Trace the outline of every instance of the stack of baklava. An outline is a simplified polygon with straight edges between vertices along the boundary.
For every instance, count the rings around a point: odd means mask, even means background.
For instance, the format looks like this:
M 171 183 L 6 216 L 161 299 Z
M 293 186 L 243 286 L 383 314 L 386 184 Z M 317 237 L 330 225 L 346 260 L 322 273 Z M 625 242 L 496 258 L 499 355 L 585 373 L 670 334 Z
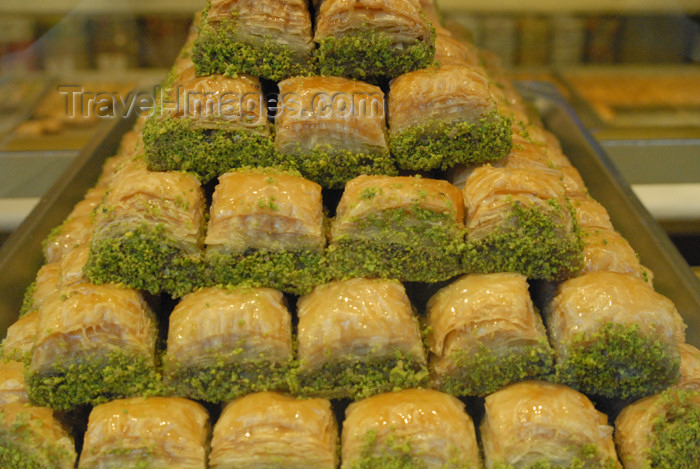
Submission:
M 208 0 L 162 89 L 156 112 L 125 135 L 117 155 L 107 161 L 99 181 L 45 242 L 45 262 L 28 291 L 21 315 L 3 340 L 0 380 L 0 466 L 36 468 L 73 467 L 88 468 L 451 468 L 460 469 L 611 468 L 697 467 L 700 461 L 700 351 L 685 343 L 683 320 L 670 300 L 657 293 L 629 243 L 615 231 L 604 208 L 593 200 L 553 134 L 547 131 L 492 57 L 443 28 L 431 0 L 341 0 L 301 1 Z

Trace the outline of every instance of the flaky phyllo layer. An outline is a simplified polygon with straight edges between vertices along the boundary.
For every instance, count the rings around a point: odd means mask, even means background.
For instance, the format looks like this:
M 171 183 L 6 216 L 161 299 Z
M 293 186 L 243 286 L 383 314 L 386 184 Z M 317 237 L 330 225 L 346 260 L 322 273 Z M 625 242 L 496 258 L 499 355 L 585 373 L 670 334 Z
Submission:
M 481 424 L 481 435 L 485 459 L 485 467 L 489 469 L 536 468 L 590 468 L 619 469 L 612 436 L 614 430 L 607 423 L 607 417 L 596 409 L 586 396 L 566 386 L 536 381 L 525 381 L 504 388 L 486 397 L 484 418 Z
M 118 399 L 94 407 L 90 414 L 80 459 L 80 468 L 134 468 L 165 469 L 169 468 L 196 469 L 205 469 L 207 465 L 208 443 L 210 431 L 209 414 L 200 404 L 182 398 L 164 397 L 137 397 L 126 399 Z
M 473 423 L 461 402 L 452 396 L 431 390 L 411 389 L 382 394 L 354 402 L 347 408 L 342 433 L 342 469 L 409 468 L 480 469 L 481 462 Z

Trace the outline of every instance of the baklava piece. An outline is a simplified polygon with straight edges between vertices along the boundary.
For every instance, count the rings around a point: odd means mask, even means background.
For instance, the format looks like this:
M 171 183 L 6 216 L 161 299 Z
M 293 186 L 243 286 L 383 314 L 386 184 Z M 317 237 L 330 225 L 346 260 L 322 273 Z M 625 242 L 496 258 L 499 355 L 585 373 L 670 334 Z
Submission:
M 615 421 L 616 432 L 615 438 L 620 458 L 626 469 L 669 468 L 696 468 L 700 459 L 700 391 L 670 389 L 659 394 L 638 401 L 624 408 Z
M 264 288 L 204 288 L 183 298 L 171 313 L 164 369 L 165 386 L 177 395 L 214 403 L 225 402 L 251 392 L 271 390 L 283 390 L 287 388 L 287 376 L 293 357 L 291 316 L 286 307 L 281 291 Z
M 66 254 L 77 247 L 84 245 L 89 244 L 94 230 L 95 216 L 95 211 L 102 201 L 105 194 L 105 187 L 96 188 L 90 189 L 82 200 L 76 204 L 68 216 L 61 225 L 53 229 L 43 244 L 43 252 L 47 263 L 52 263 L 60 261 Z
M 318 58 L 321 74 L 331 76 L 344 76 L 369 81 L 377 81 L 381 79 L 391 79 L 401 74 L 429 66 L 433 61 L 435 53 L 434 38 L 435 34 L 434 29 L 424 15 L 418 0 L 323 0 L 320 5 L 317 14 L 314 40 L 319 44 L 316 54 Z
M 205 201 L 203 189 L 196 177 L 180 172 L 152 172 L 140 167 L 123 169 L 115 178 L 98 213 L 89 256 L 84 272 L 87 278 L 94 283 L 119 283 L 155 294 L 166 292 L 177 297 L 184 295 L 202 283 L 201 262 L 204 235 Z
M 74 442 L 68 432 L 56 418 L 52 409 L 41 407 L 32 407 L 20 402 L 6 404 L 0 404 L 0 467 L 11 469 L 74 469 L 77 456 Z
M 460 401 L 453 396 L 430 390 L 411 389 L 383 394 L 352 403 L 347 409 L 342 431 L 342 469 L 418 468 L 423 469 L 481 469 L 482 465 L 473 422 Z
M 469 174 L 463 191 L 467 210 L 467 243 L 464 259 L 466 272 L 492 273 L 497 272 L 518 272 L 532 279 L 559 280 L 568 278 L 580 270 L 583 262 L 582 244 L 571 206 L 564 193 L 564 189 L 558 177 L 530 168 L 503 168 L 486 165 L 475 169 Z
M 304 176 L 328 188 L 342 188 L 347 181 L 361 174 L 380 174 L 397 175 L 397 170 L 387 143 L 384 103 L 384 94 L 380 88 L 363 82 L 337 77 L 295 77 L 279 83 L 280 92 L 275 123 L 275 145 L 278 152 L 293 159 Z
M 657 293 L 643 281 L 628 275 L 610 272 L 591 272 L 563 283 L 558 287 L 555 298 L 545 307 L 545 319 L 555 352 L 557 380 L 589 395 L 625 399 L 642 397 L 658 392 L 676 382 L 680 375 L 680 354 L 677 343 L 684 342 L 685 325 L 674 305 L 669 299 Z
M 306 293 L 317 284 L 322 283 L 325 272 L 323 266 L 323 250 L 326 243 L 321 186 L 296 174 L 270 169 L 246 169 L 231 172 L 221 176 L 214 192 L 208 229 L 206 236 L 206 259 L 210 269 L 211 282 L 215 285 L 237 285 L 269 287 L 296 294 Z
M 267 119 L 267 109 L 260 82 L 257 78 L 249 75 L 238 75 L 232 78 L 221 75 L 198 77 L 194 76 L 194 67 L 190 59 L 175 72 L 173 84 L 166 91 L 166 101 L 162 103 L 158 112 L 148 119 L 143 131 L 143 137 L 148 168 L 154 171 L 184 171 L 193 172 L 205 183 L 234 168 L 245 166 L 290 166 L 274 150 L 270 125 Z
M 376 277 L 393 278 L 403 281 L 436 282 L 449 279 L 463 272 L 461 261 L 464 245 L 464 206 L 460 190 L 445 181 L 418 177 L 360 176 L 347 183 L 331 226 L 331 238 L 327 253 L 331 275 L 340 279 L 354 277 Z
M 485 404 L 485 414 L 480 430 L 485 459 L 485 469 L 587 468 L 606 469 L 620 469 L 613 441 L 613 428 L 608 425 L 607 416 L 597 410 L 586 396 L 563 385 L 534 381 L 525 381 L 504 388 L 486 397 Z
M 388 98 L 389 106 L 389 141 L 392 154 L 396 157 L 398 166 L 403 169 L 422 171 L 436 169 L 445 170 L 459 164 L 476 164 L 500 160 L 508 155 L 512 145 L 510 120 L 498 112 L 490 91 L 487 77 L 481 68 L 461 65 L 441 65 L 401 75 L 392 81 Z
M 321 285 L 299 300 L 297 310 L 299 319 L 297 340 L 299 365 L 295 393 L 333 398 L 347 397 L 360 398 L 387 391 L 421 386 L 427 382 L 427 366 L 418 324 L 403 285 L 395 280 L 358 278 Z
M 676 383 L 676 387 L 692 390 L 700 392 L 700 350 L 692 345 L 685 343 L 679 343 L 678 345 L 681 359 L 680 370 L 681 375 L 680 380 Z
M 25 374 L 25 366 L 22 362 L 9 361 L 7 362 L 0 362 L 0 405 L 4 405 L 16 402 L 26 404 L 30 403 L 26 387 Z
M 39 310 L 36 339 L 27 373 L 27 386 L 32 403 L 60 410 L 69 410 L 84 404 L 97 404 L 114 398 L 156 393 L 160 388 L 160 377 L 156 369 L 156 347 L 157 329 L 154 316 L 140 294 L 133 290 L 111 285 L 81 284 L 59 290 Z
M 30 361 L 32 351 L 36 337 L 39 318 L 39 312 L 38 309 L 22 316 L 7 329 L 6 337 L 4 339 L 1 346 L 1 359 L 5 361 L 16 361 L 26 363 Z
M 198 76 L 222 74 L 232 77 L 242 73 L 277 81 L 294 76 L 305 76 L 317 74 L 317 66 L 313 54 L 315 46 L 312 37 L 312 25 L 307 0 L 210 0 L 203 13 L 199 33 L 193 52 L 193 58 Z
M 330 402 L 323 399 L 301 399 L 277 393 L 263 392 L 245 396 L 229 403 L 224 409 L 214 428 L 209 463 L 210 469 L 336 469 L 338 464 L 338 427 Z
M 120 399 L 94 407 L 90 414 L 79 465 L 80 469 L 143 468 L 154 469 L 207 469 L 207 452 L 210 430 L 209 416 L 206 410 L 198 403 L 184 399 L 160 397 Z
M 431 353 L 430 360 L 431 377 L 435 387 L 451 394 L 460 396 L 489 394 L 508 384 L 530 378 L 543 378 L 553 373 L 553 352 L 548 342 L 546 331 L 530 297 L 526 278 L 520 274 L 508 273 L 472 274 L 464 276 L 442 289 L 430 299 L 427 306 L 429 331 L 427 343 Z

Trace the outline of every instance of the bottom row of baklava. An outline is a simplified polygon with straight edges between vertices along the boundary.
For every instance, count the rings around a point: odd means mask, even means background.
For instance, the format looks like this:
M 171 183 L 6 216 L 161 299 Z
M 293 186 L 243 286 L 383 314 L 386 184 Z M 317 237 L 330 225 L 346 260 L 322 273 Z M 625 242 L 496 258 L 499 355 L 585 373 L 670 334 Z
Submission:
M 340 455 L 342 469 L 427 468 L 479 469 L 560 468 L 619 468 L 618 454 L 626 469 L 653 467 L 691 467 L 699 461 L 700 392 L 671 390 L 627 406 L 616 420 L 615 441 L 606 417 L 583 395 L 567 386 L 528 380 L 505 388 L 485 398 L 485 415 L 480 427 L 481 449 L 477 441 L 474 425 L 461 400 L 438 391 L 413 389 L 377 395 L 348 405 L 342 427 L 340 451 L 338 445 L 338 424 L 330 401 L 323 399 L 300 399 L 277 393 L 265 392 L 247 395 L 226 405 L 211 432 L 209 413 L 197 402 L 175 397 L 130 398 L 112 401 L 95 407 L 90 414 L 78 468 L 225 469 L 271 468 L 288 469 L 337 469 Z M 22 462 L 11 467 L 34 468 L 74 468 L 77 456 L 71 437 L 48 408 L 30 407 L 17 403 L 0 405 L 0 463 Z

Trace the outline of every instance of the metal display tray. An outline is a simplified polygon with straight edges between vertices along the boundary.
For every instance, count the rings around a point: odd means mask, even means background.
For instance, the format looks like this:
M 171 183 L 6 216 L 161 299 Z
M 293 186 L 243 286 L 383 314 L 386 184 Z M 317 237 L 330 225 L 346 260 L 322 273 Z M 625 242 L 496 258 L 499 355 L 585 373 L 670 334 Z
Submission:
M 615 227 L 630 243 L 640 256 L 641 262 L 653 272 L 655 289 L 672 300 L 688 325 L 687 342 L 700 348 L 700 282 L 662 229 L 637 198 L 600 146 L 588 132 L 566 100 L 551 86 L 538 82 L 517 83 L 521 94 L 537 108 L 547 128 L 559 138 L 565 153 L 582 176 L 591 195 L 605 206 Z M 52 229 L 60 224 L 98 178 L 104 161 L 115 153 L 123 134 L 131 128 L 133 120 L 121 119 L 105 123 L 56 184 L 47 192 L 27 218 L 0 249 L 0 337 L 4 337 L 7 329 L 17 318 L 26 288 L 34 279 L 43 262 L 41 244 Z

